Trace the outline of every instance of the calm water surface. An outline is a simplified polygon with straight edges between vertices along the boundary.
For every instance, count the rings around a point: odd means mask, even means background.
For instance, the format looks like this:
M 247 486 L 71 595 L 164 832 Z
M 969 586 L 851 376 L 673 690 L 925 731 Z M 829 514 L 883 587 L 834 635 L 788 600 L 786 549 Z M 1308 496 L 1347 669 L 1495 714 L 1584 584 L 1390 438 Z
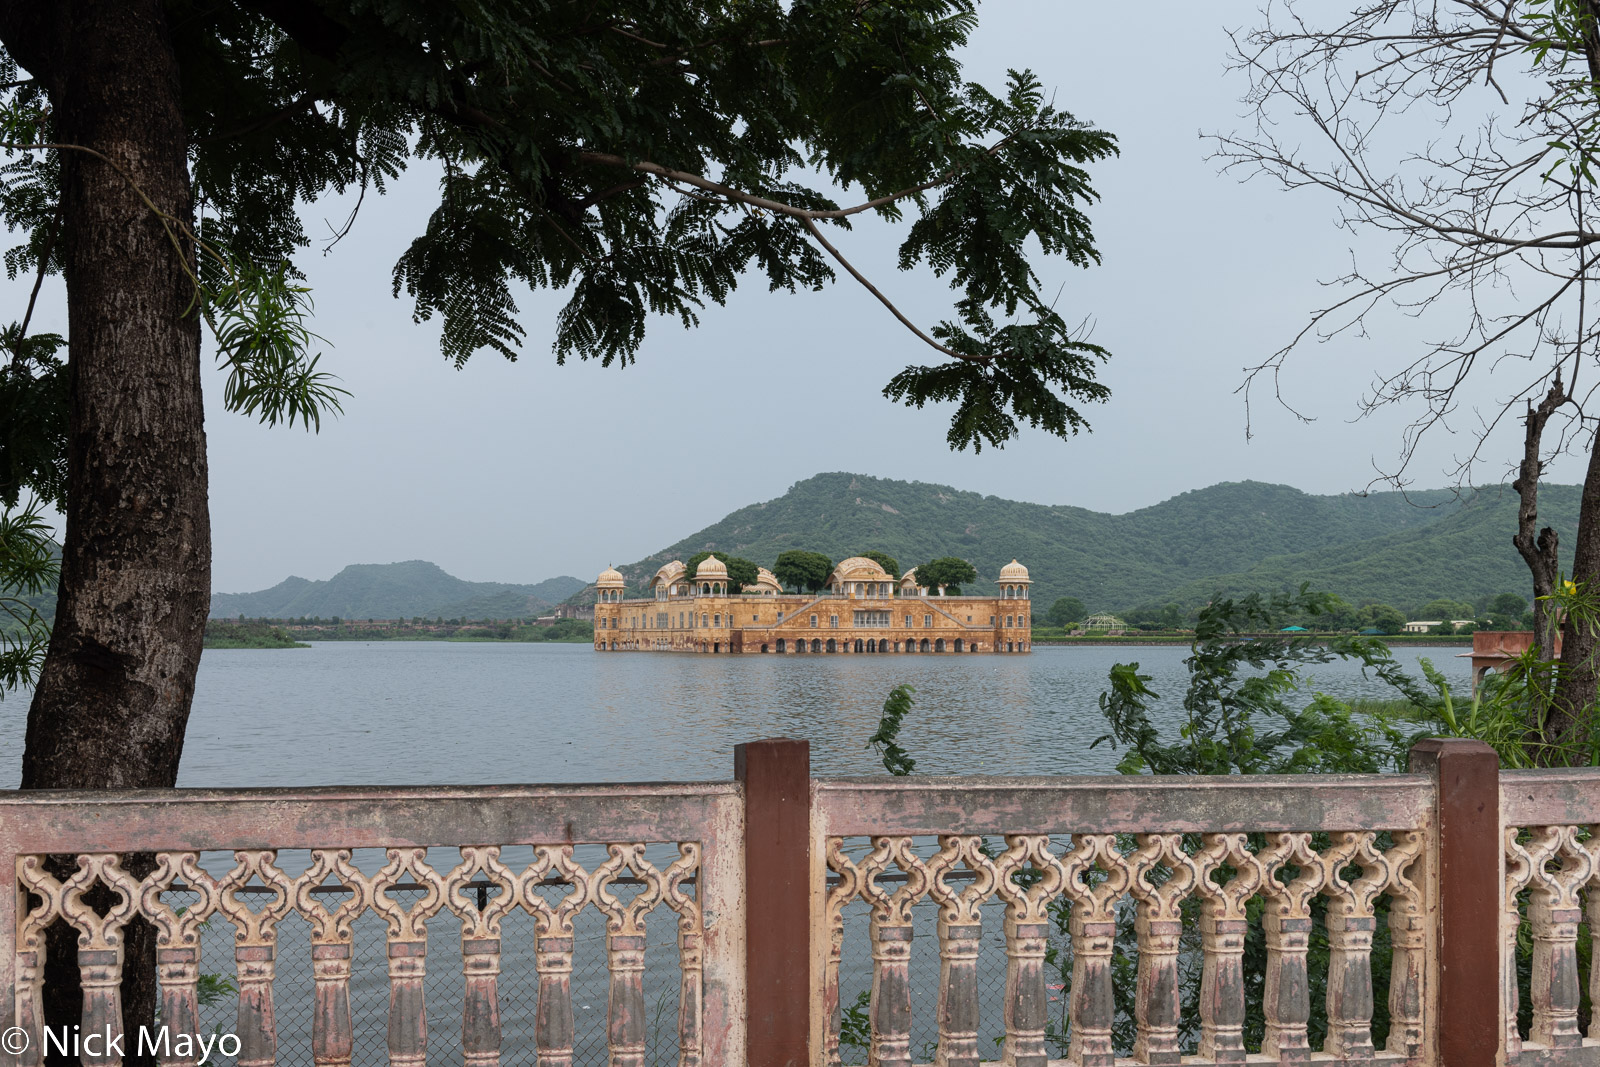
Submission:
M 1106 773 L 1116 760 L 1108 746 L 1088 747 L 1106 729 L 1096 703 L 1113 662 L 1138 661 L 1173 716 L 1184 685 L 1186 647 L 1042 648 L 1028 655 L 722 656 L 676 654 L 596 654 L 586 645 L 376 642 L 321 643 L 299 650 L 208 650 L 203 656 L 180 776 L 181 786 L 693 780 L 731 777 L 734 744 L 776 735 L 810 738 L 814 771 L 822 775 L 882 773 L 881 765 L 864 743 L 875 730 L 888 689 L 900 683 L 915 686 L 917 703 L 900 736 L 923 772 L 937 774 Z M 0 706 L 0 787 L 18 784 L 28 695 L 15 694 Z M 1316 667 L 1316 685 L 1339 696 L 1387 695 L 1387 688 L 1346 663 Z M 1455 648 L 1402 648 L 1395 656 L 1411 668 L 1425 655 L 1465 685 L 1467 672 Z

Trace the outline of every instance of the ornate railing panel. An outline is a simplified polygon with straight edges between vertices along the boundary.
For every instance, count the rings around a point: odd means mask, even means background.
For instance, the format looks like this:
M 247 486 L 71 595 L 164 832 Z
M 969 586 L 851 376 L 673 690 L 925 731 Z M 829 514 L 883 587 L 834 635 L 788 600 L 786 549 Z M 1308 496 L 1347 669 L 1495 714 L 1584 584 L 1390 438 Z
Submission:
M 1317 1059 L 1332 1062 L 1416 1061 L 1424 1055 L 1427 924 L 1421 874 L 1432 807 L 1432 780 L 1422 776 L 1328 777 L 1272 779 L 1097 779 L 821 780 L 814 791 L 814 833 L 833 878 L 822 899 L 828 947 L 822 975 L 825 1062 L 841 1064 L 840 968 L 846 937 L 845 908 L 856 902 L 868 906 L 871 967 L 869 1064 L 911 1067 L 914 999 L 938 1019 L 937 1044 L 925 1058 L 946 1067 L 971 1067 L 983 1058 L 979 1032 L 1002 1032 L 1001 1060 L 1012 1067 L 1045 1067 L 1056 1055 L 1086 1067 L 1113 1067 L 1120 1053 L 1145 1064 L 1245 1063 L 1246 986 L 1243 957 L 1252 925 L 1266 948 L 1261 1054 L 1281 1063 L 1303 1062 L 1311 1056 L 1308 957 L 1314 899 L 1323 898 L 1327 1032 Z M 1371 1031 L 1375 993 L 1371 956 L 1380 898 L 1388 898 L 1387 932 L 1394 950 L 1386 997 L 1391 1027 L 1384 1048 L 1374 1049 Z M 985 925 L 1003 931 L 1005 982 L 999 1022 L 980 1020 L 978 974 Z M 913 908 L 936 906 L 939 977 L 936 991 L 912 989 Z M 1131 1048 L 1115 1047 L 1113 971 L 1118 942 L 1136 957 Z M 1188 1021 L 1195 1047 L 1183 1056 L 1179 961 L 1187 935 L 1199 963 L 1198 1019 Z M 1070 953 L 1070 972 L 1048 983 L 1046 956 Z M 1066 997 L 1064 1025 L 1050 1032 L 1052 989 Z
M 776 740 L 740 746 L 733 783 L 592 786 L 0 794 L 0 867 L 15 871 L 15 892 L 0 895 L 0 1065 L 42 1063 L 47 949 L 77 951 L 83 1044 L 70 1055 L 91 1067 L 123 1060 L 104 1038 L 120 1035 L 127 936 L 134 923 L 153 940 L 161 1026 L 175 1033 L 226 1033 L 235 1043 L 209 1062 L 326 1067 L 454 1062 L 481 1067 L 837 1067 L 862 1060 L 875 1067 L 1231 1064 L 1600 1065 L 1600 1039 L 1587 1018 L 1600 994 L 1600 967 L 1585 963 L 1600 916 L 1600 770 L 1499 773 L 1493 751 L 1476 742 L 1424 740 L 1411 753 L 1416 774 L 1372 776 L 812 779 L 805 742 Z M 163 1067 L 193 1067 L 209 1050 L 169 1044 L 156 1050 Z M 234 983 L 226 1021 L 209 995 L 219 969 Z
M 42 1063 L 44 931 L 61 920 L 77 931 L 83 1002 L 81 1033 L 111 1036 L 83 1054 L 84 1063 L 120 1063 L 137 1038 L 121 1033 L 122 930 L 139 915 L 156 928 L 160 1019 L 169 1037 L 151 1042 L 163 1064 L 194 1065 L 201 1053 L 169 1035 L 202 1034 L 199 1001 L 201 938 L 231 932 L 237 994 L 236 1047 L 220 1049 L 244 1067 L 266 1067 L 279 1061 L 273 981 L 283 954 L 308 953 L 314 978 L 310 1057 L 316 1065 L 350 1065 L 356 1029 L 375 1022 L 350 1015 L 354 928 L 363 915 L 382 920 L 388 982 L 387 1063 L 420 1065 L 427 1061 L 430 1023 L 424 994 L 432 934 L 436 967 L 458 967 L 462 986 L 459 1050 L 464 1064 L 488 1067 L 501 1063 L 502 923 L 515 913 L 529 916 L 534 928 L 537 1001 L 533 1034 L 539 1067 L 568 1067 L 573 1061 L 574 920 L 588 910 L 605 924 L 606 1042 L 612 1067 L 645 1067 L 647 923 L 676 929 L 676 1062 L 681 1067 L 742 1063 L 742 806 L 736 784 L 546 788 L 187 791 L 163 794 L 11 794 L 0 800 L 0 834 L 17 877 L 17 892 L 0 901 L 10 981 L 6 1027 L 19 1026 L 28 1039 L 15 1062 Z M 278 934 L 288 917 L 303 919 L 309 943 L 290 946 Z M 363 873 L 352 857 L 361 849 L 381 849 L 386 862 Z M 298 874 L 278 863 L 282 850 L 310 850 Z M 514 868 L 501 861 L 506 845 L 532 854 L 533 861 Z M 135 877 L 118 856 L 142 853 L 150 873 Z M 203 860 L 219 849 L 233 852 L 233 866 L 220 872 Z M 588 867 L 574 857 L 584 850 L 598 855 Z
M 1501 789 L 1505 847 L 1501 973 L 1505 1000 L 1501 1014 L 1508 1057 L 1554 1065 L 1600 1063 L 1600 1028 L 1589 1021 L 1587 1038 L 1580 1028 L 1580 1004 L 1600 999 L 1600 966 L 1591 965 L 1585 998 L 1579 959 L 1580 926 L 1587 926 L 1591 938 L 1600 931 L 1600 820 L 1600 769 L 1502 772 Z M 1525 994 L 1518 974 L 1519 941 L 1531 942 L 1531 962 Z M 1530 1021 L 1525 1037 L 1518 1020 L 1526 1005 Z

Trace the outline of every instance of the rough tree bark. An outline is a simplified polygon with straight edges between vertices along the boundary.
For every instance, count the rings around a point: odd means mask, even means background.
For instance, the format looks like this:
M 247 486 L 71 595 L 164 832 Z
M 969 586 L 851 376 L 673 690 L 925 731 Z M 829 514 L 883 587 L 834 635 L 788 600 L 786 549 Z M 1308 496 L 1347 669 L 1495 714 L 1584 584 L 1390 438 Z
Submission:
M 1575 732 L 1594 716 L 1596 700 L 1600 698 L 1600 636 L 1593 628 L 1569 616 L 1561 626 L 1562 652 L 1560 659 L 1562 667 L 1545 725 L 1545 740 L 1557 745 L 1572 741 L 1584 741 Z M 1591 448 L 1581 498 L 1578 527 L 1575 540 L 1572 579 L 1581 584 L 1600 590 L 1600 441 Z
M 1548 526 L 1538 530 L 1538 489 L 1543 470 L 1541 446 L 1545 425 L 1556 411 L 1569 401 L 1558 370 L 1551 388 L 1536 407 L 1530 402 L 1525 419 L 1525 441 L 1524 454 L 1513 487 L 1519 496 L 1518 530 L 1511 540 L 1531 572 L 1534 594 L 1533 608 L 1535 637 L 1548 659 L 1553 653 L 1555 627 L 1549 613 L 1548 602 L 1542 599 L 1553 592 L 1559 571 L 1558 536 L 1555 530 Z
M 22 788 L 149 788 L 175 785 L 208 608 L 211 558 L 198 322 L 190 310 L 192 249 L 177 244 L 131 183 L 165 212 L 188 223 L 192 209 L 178 66 L 160 0 L 68 0 L 47 4 L 0 0 L 0 42 L 50 93 L 55 142 L 89 148 L 116 162 L 127 174 L 80 150 L 62 151 L 63 231 L 71 377 L 68 501 L 57 612 L 50 646 L 28 714 Z M 154 1017 L 153 939 L 145 926 L 129 931 L 123 1007 L 131 1028 Z M 46 1016 L 51 1025 L 76 1022 L 79 1011 L 73 938 L 51 938 L 51 969 Z

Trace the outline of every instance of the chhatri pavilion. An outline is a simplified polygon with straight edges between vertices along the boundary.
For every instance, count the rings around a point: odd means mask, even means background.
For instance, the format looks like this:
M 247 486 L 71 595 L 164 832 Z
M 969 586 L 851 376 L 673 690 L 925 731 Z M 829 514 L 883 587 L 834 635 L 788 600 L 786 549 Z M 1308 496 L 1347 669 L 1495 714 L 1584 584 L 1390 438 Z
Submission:
M 648 582 L 649 597 L 627 597 L 625 576 L 611 567 L 598 575 L 594 649 L 601 651 L 672 651 L 710 653 L 832 654 L 1029 652 L 1030 578 L 1027 568 L 1015 560 L 999 570 L 997 596 L 948 596 L 918 584 L 914 569 L 897 579 L 870 558 L 852 557 L 837 564 L 820 593 L 788 593 L 770 570 L 759 568 L 756 582 L 733 590 L 725 564 L 713 556 L 702 561 L 691 576 L 683 562 L 675 560 L 662 567 Z

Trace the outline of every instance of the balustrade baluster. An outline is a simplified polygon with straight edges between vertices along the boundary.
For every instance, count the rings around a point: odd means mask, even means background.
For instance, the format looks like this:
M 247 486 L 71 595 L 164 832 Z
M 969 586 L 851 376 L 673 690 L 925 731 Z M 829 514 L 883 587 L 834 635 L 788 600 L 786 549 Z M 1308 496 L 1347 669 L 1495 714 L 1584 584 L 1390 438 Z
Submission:
M 1133 1055 L 1137 1062 L 1154 1065 L 1174 1065 L 1181 1062 L 1179 1031 L 1181 1011 L 1178 964 L 1183 925 L 1180 907 L 1196 885 L 1195 866 L 1182 848 L 1182 834 L 1143 834 L 1137 837 L 1139 848 L 1129 859 L 1133 869 L 1129 888 L 1136 901 L 1135 927 L 1138 951 L 1135 1009 L 1136 1033 Z M 1164 869 L 1166 878 L 1158 886 L 1147 879 L 1150 873 Z
M 573 861 L 571 845 L 536 847 L 536 861 L 519 877 L 518 888 L 521 904 L 535 919 L 535 967 L 538 983 L 535 1031 L 537 1067 L 571 1067 L 574 1033 L 571 991 L 574 939 L 573 919 L 591 899 L 590 878 L 587 872 Z M 553 907 L 536 889 L 549 873 L 564 879 L 572 887 Z
M 1245 1056 L 1243 1037 L 1245 1006 L 1242 961 L 1247 923 L 1245 915 L 1246 902 L 1259 888 L 1264 878 L 1258 860 L 1248 851 L 1246 834 L 1203 834 L 1204 847 L 1196 858 L 1201 865 L 1202 875 L 1196 886 L 1202 897 L 1200 921 L 1203 957 L 1200 1002 L 1201 1029 L 1198 1056 L 1220 1063 L 1244 1062 Z M 1232 877 L 1220 885 L 1210 876 L 1226 867 L 1232 868 Z
M 16 913 L 19 918 L 14 955 L 16 971 L 16 1023 L 27 1040 L 17 1059 L 18 1067 L 35 1067 L 42 1062 L 44 1025 L 43 1002 L 43 978 L 46 949 L 45 932 L 61 915 L 63 885 L 43 868 L 43 856 L 18 856 L 16 864 L 17 883 Z M 30 909 L 29 893 L 40 897 L 40 903 Z
M 1580 986 L 1577 953 L 1578 924 L 1581 917 L 1581 890 L 1594 874 L 1594 859 L 1576 838 L 1577 826 L 1540 827 L 1528 849 L 1533 862 L 1528 913 L 1533 937 L 1531 980 L 1532 1021 L 1529 1041 L 1556 1048 L 1581 1046 L 1583 1040 L 1578 1025 Z M 1547 866 L 1558 861 L 1560 866 L 1552 872 Z
M 243 850 L 235 852 L 236 866 L 221 882 L 218 910 L 235 924 L 234 955 L 238 990 L 237 1029 L 240 1051 L 237 1061 L 239 1067 L 272 1067 L 276 1059 L 276 1025 L 272 986 L 275 970 L 276 924 L 289 912 L 292 885 L 282 871 L 275 866 L 276 852 L 271 850 Z M 274 892 L 273 900 L 254 912 L 237 893 L 255 877 Z
M 977 965 L 980 949 L 982 904 L 992 894 L 995 884 L 995 867 L 982 850 L 982 837 L 945 835 L 940 838 L 941 851 L 928 863 L 930 897 L 941 907 L 937 929 L 940 950 L 939 1039 L 936 1063 L 941 1067 L 975 1067 L 982 1060 L 977 1040 L 979 1023 Z M 975 875 L 962 890 L 949 885 L 945 878 L 963 863 Z
M 1375 920 L 1372 916 L 1355 916 L 1341 915 L 1330 909 L 1326 919 L 1330 953 L 1327 1001 L 1328 1031 L 1324 1052 L 1350 1059 L 1370 1059 L 1374 1051 L 1371 1035 L 1371 1018 L 1374 1004 L 1370 960 Z
M 1517 979 L 1516 962 L 1518 935 L 1521 919 L 1518 897 L 1533 878 L 1534 860 L 1518 841 L 1519 827 L 1504 827 L 1505 841 L 1505 886 L 1503 902 L 1502 945 L 1500 967 L 1503 998 L 1501 1023 L 1504 1029 L 1506 1057 L 1509 1062 L 1522 1053 L 1522 1041 L 1518 1024 L 1520 997 Z
M 883 922 L 874 917 L 869 924 L 873 973 L 871 992 L 871 1017 L 872 1033 L 869 1063 L 877 1067 L 909 1067 L 911 1062 L 910 1047 L 911 999 L 909 965 L 912 931 L 910 924 Z
M 1376 924 L 1374 902 L 1390 882 L 1390 860 L 1376 849 L 1374 832 L 1350 831 L 1333 834 L 1333 843 L 1325 859 L 1328 876 L 1323 892 L 1331 899 L 1326 919 L 1330 953 L 1327 1000 L 1328 1034 L 1323 1051 L 1350 1059 L 1370 1059 L 1374 1053 L 1370 1026 L 1374 1002 L 1371 969 L 1371 949 Z M 1353 879 L 1346 879 L 1344 869 L 1358 865 L 1363 873 Z
M 861 863 L 861 895 L 872 907 L 869 929 L 873 967 L 871 998 L 871 1041 L 868 1063 L 874 1067 L 911 1067 L 910 1036 L 911 1014 L 910 957 L 912 938 L 912 906 L 928 890 L 927 868 L 913 851 L 910 837 L 875 837 L 873 850 Z M 907 874 L 901 888 L 891 893 L 880 888 L 876 882 L 891 862 Z
M 1390 898 L 1388 923 L 1392 949 L 1389 994 L 1390 1028 L 1385 1050 L 1413 1060 L 1421 1055 L 1424 1041 L 1424 979 L 1426 960 L 1428 920 L 1414 867 L 1422 862 L 1425 841 L 1421 831 L 1397 831 L 1393 833 L 1394 844 L 1389 853 L 1391 861 L 1391 880 L 1385 891 Z
M 1180 1063 L 1179 1025 L 1181 1012 L 1178 979 L 1178 959 L 1182 928 L 1181 921 L 1152 918 L 1152 906 L 1142 901 L 1138 904 L 1135 923 L 1139 956 L 1135 1006 L 1136 1038 L 1132 1058 L 1141 1063 L 1155 1065 L 1172 1065 Z
M 139 886 L 138 908 L 157 928 L 156 964 L 160 996 L 160 1022 L 172 1036 L 201 1034 L 198 999 L 201 925 L 215 912 L 221 894 L 216 882 L 198 866 L 198 853 L 159 853 L 156 868 Z M 163 1067 L 194 1067 L 199 1057 L 190 1043 L 171 1039 L 157 1046 L 157 1062 Z M 161 898 L 181 878 L 185 886 L 200 898 L 179 912 Z
M 500 862 L 498 846 L 461 847 L 461 863 L 446 877 L 447 905 L 460 918 L 463 984 L 462 1043 L 464 1062 L 468 1067 L 498 1067 L 501 1047 L 501 1027 L 498 997 L 498 979 L 501 969 L 501 926 L 503 917 L 517 905 L 516 876 Z M 490 899 L 487 884 L 473 882 L 478 876 L 499 886 L 500 892 Z
M 119 1067 L 123 1057 L 114 1051 L 124 1034 L 120 993 L 124 954 L 122 929 L 137 911 L 139 892 L 138 883 L 122 870 L 115 854 L 79 855 L 78 872 L 64 884 L 61 913 L 79 932 L 78 962 L 83 1000 L 80 1032 L 83 1038 L 81 1060 L 85 1067 Z M 101 916 L 84 897 L 98 883 L 121 898 Z M 99 1051 L 90 1050 L 91 1041 Z
M 594 902 L 606 914 L 609 981 L 607 1028 L 610 1067 L 643 1067 L 646 1051 L 645 1004 L 643 981 L 646 932 L 644 917 L 662 897 L 661 873 L 644 859 L 644 844 L 608 844 L 609 859 L 594 873 Z M 643 881 L 645 887 L 625 904 L 608 891 L 609 884 L 625 869 Z
M 937 929 L 941 960 L 938 1014 L 939 1024 L 939 1041 L 937 1059 L 938 1067 L 976 1067 L 981 1059 L 977 1043 L 979 1016 L 977 993 L 977 966 L 982 928 L 980 924 L 952 924 L 941 917 Z
M 313 850 L 309 868 L 295 882 L 294 907 L 309 923 L 313 978 L 312 1053 L 315 1067 L 349 1067 L 353 1052 L 353 1032 L 351 1023 L 349 989 L 353 946 L 352 923 L 371 904 L 372 884 L 351 863 L 351 853 L 346 850 Z M 330 912 L 312 893 L 332 873 L 351 894 Z
M 698 875 L 700 864 L 700 845 L 695 842 L 681 842 L 679 846 L 679 858 L 663 874 L 664 901 L 678 914 L 680 985 L 678 1021 L 679 1067 L 701 1067 L 703 1038 L 701 1023 L 704 934 L 701 911 L 697 901 L 682 891 L 682 882 L 686 878 Z
M 826 1022 L 824 1045 L 824 1060 L 828 1067 L 839 1067 L 841 1060 L 839 1048 L 841 1027 L 839 973 L 844 932 L 843 910 L 860 892 L 860 876 L 856 867 L 844 853 L 841 839 L 832 838 L 828 841 L 826 859 L 828 869 L 838 875 L 840 881 L 828 893 L 825 912 L 829 943 L 823 978 L 823 1016 Z
M 1061 863 L 1050 851 L 1048 835 L 1006 835 L 1007 850 L 997 862 L 997 895 L 1007 903 L 1005 929 L 1007 968 L 1004 1008 L 1005 1043 L 1004 1062 L 1010 1067 L 1046 1067 L 1048 1059 L 1045 1037 L 1048 1004 L 1044 969 L 1049 927 L 1048 903 L 1061 891 L 1066 877 Z M 1018 885 L 1014 876 L 1030 868 L 1038 875 L 1029 886 Z
M 1128 863 L 1116 848 L 1116 835 L 1078 835 L 1064 863 L 1066 874 L 1063 887 L 1072 904 L 1069 928 L 1073 948 L 1069 1059 L 1083 1067 L 1114 1067 L 1112 1032 L 1114 1013 L 1111 966 L 1116 930 L 1116 907 L 1130 880 Z
M 1003 1020 L 1005 1029 L 1004 1062 L 1010 1067 L 1045 1067 L 1048 1061 L 1045 1038 L 1048 1005 L 1044 970 L 1049 924 L 1019 922 L 1008 916 L 1005 922 L 1007 969 Z
M 1287 1064 L 1309 1060 L 1308 1024 L 1310 1016 L 1308 952 L 1312 923 L 1310 903 L 1325 883 L 1325 868 L 1311 846 L 1310 833 L 1282 833 L 1270 836 L 1271 846 L 1260 858 L 1267 876 L 1261 885 L 1266 904 L 1263 920 L 1267 957 L 1263 1003 L 1265 1019 L 1262 1053 Z M 1282 882 L 1275 875 L 1290 864 L 1298 870 L 1292 879 Z
M 388 1011 L 387 1044 L 391 1067 L 426 1064 L 428 1033 L 425 999 L 427 940 L 426 921 L 445 904 L 444 880 L 426 861 L 427 848 L 400 848 L 387 850 L 388 863 L 373 877 L 372 909 L 387 920 L 387 955 L 390 990 Z M 390 892 L 396 885 L 407 882 L 421 886 L 424 894 L 407 908 L 391 897 Z

